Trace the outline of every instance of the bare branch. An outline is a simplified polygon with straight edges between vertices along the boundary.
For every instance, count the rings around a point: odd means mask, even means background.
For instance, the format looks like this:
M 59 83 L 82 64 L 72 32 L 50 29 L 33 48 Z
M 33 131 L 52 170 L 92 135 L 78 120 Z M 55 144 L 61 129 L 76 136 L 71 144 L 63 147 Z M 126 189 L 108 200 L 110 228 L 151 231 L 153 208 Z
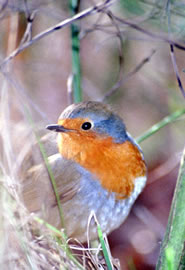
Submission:
M 104 9 L 109 7 L 111 5 L 118 0 L 106 0 L 92 7 L 88 8 L 81 12 L 59 23 L 55 25 L 40 33 L 34 37 L 30 40 L 22 44 L 7 57 L 4 59 L 0 65 L 0 69 L 1 68 L 10 61 L 21 52 L 32 45 L 36 42 L 52 33 L 65 27 L 78 20 L 86 17 L 86 16 L 95 14 L 95 13 L 103 11 Z
M 117 92 L 119 87 L 123 84 L 131 77 L 141 69 L 146 63 L 150 61 L 151 57 L 153 56 L 156 51 L 154 50 L 152 50 L 152 51 L 149 56 L 148 56 L 141 61 L 135 68 L 121 79 L 106 93 L 102 100 L 102 102 L 105 102 L 105 100 Z
M 24 34 L 22 40 L 21 38 L 20 46 L 32 40 L 32 32 L 33 22 L 36 15 L 37 10 L 34 11 L 30 14 L 28 15 L 27 20 L 27 26 Z
M 145 29 L 144 29 L 138 25 L 134 23 L 128 21 L 122 18 L 120 18 L 114 15 L 114 18 L 121 23 L 125 25 L 127 25 L 132 28 L 152 38 L 163 41 L 167 43 L 171 44 L 177 48 L 181 50 L 185 50 L 185 46 L 182 45 L 166 37 L 156 33 L 151 32 Z
M 117 23 L 114 18 L 114 15 L 113 14 L 110 10 L 105 13 L 109 16 L 110 20 L 111 18 L 112 23 L 116 29 L 116 35 L 118 39 L 119 43 L 119 65 L 118 80 L 117 78 L 118 82 L 114 85 L 118 84 L 121 79 L 122 72 L 123 66 L 124 57 L 123 56 L 123 41 L 121 32 Z
M 171 43 L 170 46 L 170 53 L 173 66 L 173 67 L 176 77 L 178 84 L 179 87 L 181 92 L 185 99 L 185 91 L 182 84 L 180 76 L 177 65 L 176 60 L 176 58 L 174 52 L 174 47 Z

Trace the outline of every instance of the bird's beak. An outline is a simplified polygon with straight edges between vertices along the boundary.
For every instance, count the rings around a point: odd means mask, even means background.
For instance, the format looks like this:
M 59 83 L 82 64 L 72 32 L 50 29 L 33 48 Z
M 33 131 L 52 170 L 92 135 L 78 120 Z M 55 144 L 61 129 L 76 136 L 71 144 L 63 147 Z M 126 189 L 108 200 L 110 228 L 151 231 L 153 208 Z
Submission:
M 64 126 L 56 124 L 54 124 L 46 126 L 46 130 L 47 129 L 57 132 L 67 132 L 72 130 L 64 127 Z

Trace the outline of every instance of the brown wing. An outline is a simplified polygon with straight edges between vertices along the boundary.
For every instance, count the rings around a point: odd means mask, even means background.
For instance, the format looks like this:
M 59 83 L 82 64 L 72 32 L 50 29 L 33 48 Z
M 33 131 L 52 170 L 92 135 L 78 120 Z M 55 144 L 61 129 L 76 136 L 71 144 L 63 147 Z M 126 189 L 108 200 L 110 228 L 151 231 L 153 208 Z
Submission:
M 49 222 L 53 224 L 58 223 L 59 216 L 57 206 L 56 199 L 51 182 L 49 173 L 47 168 L 44 162 L 39 148 L 37 144 L 33 144 L 27 152 L 23 161 L 20 167 L 19 174 L 22 189 L 22 197 L 26 207 L 30 212 L 42 212 L 42 216 Z M 71 199 L 76 193 L 79 187 L 80 174 L 76 171 L 74 163 L 66 160 L 62 158 L 58 151 L 56 141 L 56 135 L 51 137 L 49 133 L 41 139 L 41 141 L 44 147 L 45 151 L 49 157 L 48 156 L 49 167 L 50 167 L 56 183 L 58 193 L 61 200 L 61 204 L 65 203 Z
M 23 199 L 27 207 L 31 212 L 40 211 L 42 207 L 53 207 L 57 205 L 53 189 L 48 171 L 45 164 L 40 164 L 34 166 L 28 170 L 22 182 L 22 191 Z M 73 163 L 69 161 L 63 159 L 60 154 L 56 154 L 49 157 L 48 160 L 53 176 L 56 183 L 58 193 L 62 203 L 66 202 L 72 198 L 79 188 L 79 182 L 80 176 L 78 172 L 76 171 Z

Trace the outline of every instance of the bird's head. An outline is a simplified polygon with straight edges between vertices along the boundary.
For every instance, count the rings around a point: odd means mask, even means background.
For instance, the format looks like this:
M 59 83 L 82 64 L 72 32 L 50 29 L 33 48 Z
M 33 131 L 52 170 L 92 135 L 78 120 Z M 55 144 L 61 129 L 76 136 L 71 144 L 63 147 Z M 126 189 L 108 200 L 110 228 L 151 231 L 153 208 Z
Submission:
M 126 130 L 125 126 L 121 118 L 116 114 L 106 105 L 99 102 L 81 102 L 83 103 L 73 104 L 69 106 L 64 110 L 60 116 L 57 125 L 51 125 L 47 126 L 47 129 L 56 131 L 56 132 L 68 134 L 71 137 L 75 138 L 76 136 L 80 136 L 84 141 L 88 138 L 98 139 L 102 140 L 108 138 L 112 139 L 113 143 L 122 143 L 129 139 Z
M 141 176 L 145 175 L 146 169 L 142 154 L 140 150 L 132 138 L 128 134 L 121 118 L 106 105 L 99 102 L 82 102 L 84 103 L 74 104 L 66 108 L 60 116 L 57 124 L 47 126 L 47 129 L 58 132 L 58 141 L 59 151 L 64 158 L 69 160 L 73 160 L 76 164 L 81 166 L 97 178 L 106 189 L 120 195 L 122 197 L 128 196 L 132 191 L 134 187 L 134 179 Z

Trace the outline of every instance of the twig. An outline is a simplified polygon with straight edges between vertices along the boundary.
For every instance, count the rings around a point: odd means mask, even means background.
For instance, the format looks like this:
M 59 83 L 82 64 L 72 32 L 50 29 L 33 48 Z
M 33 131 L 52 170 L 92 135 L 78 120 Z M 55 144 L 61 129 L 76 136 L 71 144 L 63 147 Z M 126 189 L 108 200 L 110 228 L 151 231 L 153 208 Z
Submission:
M 142 2 L 147 5 L 152 6 L 154 7 L 160 11 L 161 11 L 161 10 L 163 7 L 163 2 L 161 1 L 156 1 L 152 2 L 151 0 L 151 2 L 146 0 L 140 0 L 140 2 Z M 172 9 L 172 13 L 175 15 L 183 17 L 184 20 L 184 16 L 185 14 L 182 12 L 185 11 L 184 9 L 178 10 L 174 9 L 173 11 Z
M 123 84 L 131 77 L 141 69 L 146 63 L 150 61 L 151 58 L 156 51 L 154 50 L 153 49 L 149 56 L 145 57 L 132 71 L 127 74 L 114 85 L 105 95 L 102 100 L 102 102 L 105 102 L 106 99 L 110 98 L 110 96 L 111 96 L 117 92 L 119 87 Z
M 67 26 L 78 20 L 86 17 L 89 15 L 96 14 L 94 13 L 100 12 L 104 9 L 109 7 L 111 5 L 118 0 L 105 0 L 107 1 L 103 1 L 96 5 L 92 7 L 88 8 L 81 12 L 77 14 L 72 17 L 68 18 L 57 24 L 47 29 L 35 36 L 30 40 L 24 43 L 25 44 L 20 44 L 20 46 L 16 49 L 0 63 L 0 69 L 6 64 L 10 61 L 21 52 L 32 45 L 36 42 L 48 35 Z
M 171 123 L 180 117 L 184 114 L 185 114 L 185 109 L 181 109 L 181 110 L 176 111 L 170 115 L 165 117 L 161 121 L 154 125 L 148 130 L 143 134 L 137 138 L 136 139 L 137 142 L 140 143 L 155 133 L 168 124 Z
M 84 30 L 81 29 L 80 35 L 80 39 L 82 39 L 88 35 L 90 33 L 96 30 L 97 30 L 98 26 L 100 27 L 100 23 L 102 18 L 104 15 L 105 14 L 101 13 L 96 20 L 91 27 Z
M 118 78 L 116 83 L 115 84 L 115 85 L 111 88 L 116 90 L 118 88 L 117 85 L 119 85 L 119 84 L 122 80 L 121 75 L 122 77 L 123 63 L 124 59 L 123 54 L 123 41 L 122 37 L 121 32 L 117 23 L 114 19 L 114 17 L 113 13 L 109 10 L 110 11 L 105 12 L 111 20 L 113 25 L 116 29 L 116 35 L 118 39 L 119 43 L 118 50 L 119 48 L 119 65 Z
M 146 35 L 151 37 L 152 38 L 160 40 L 173 45 L 177 48 L 181 50 L 185 50 L 185 46 L 182 45 L 174 41 L 159 34 L 151 32 L 148 30 L 144 29 L 138 25 L 134 23 L 128 21 L 122 18 L 118 18 L 120 17 L 114 15 L 114 18 L 121 23 L 125 25 L 127 25 L 132 28 Z
M 32 32 L 33 22 L 37 12 L 37 10 L 32 11 L 34 12 L 29 13 L 27 5 L 27 0 L 25 3 L 26 8 L 25 8 L 26 10 L 25 15 L 26 13 L 27 22 L 27 26 L 22 39 L 21 40 L 20 45 L 22 45 L 27 42 L 31 41 L 32 37 Z
M 171 43 L 170 46 L 170 50 L 171 58 L 173 66 L 173 68 L 175 73 L 179 88 L 181 92 L 185 99 L 185 91 L 182 84 L 180 77 L 180 76 L 177 65 L 176 60 L 176 58 L 174 52 L 174 47 Z

